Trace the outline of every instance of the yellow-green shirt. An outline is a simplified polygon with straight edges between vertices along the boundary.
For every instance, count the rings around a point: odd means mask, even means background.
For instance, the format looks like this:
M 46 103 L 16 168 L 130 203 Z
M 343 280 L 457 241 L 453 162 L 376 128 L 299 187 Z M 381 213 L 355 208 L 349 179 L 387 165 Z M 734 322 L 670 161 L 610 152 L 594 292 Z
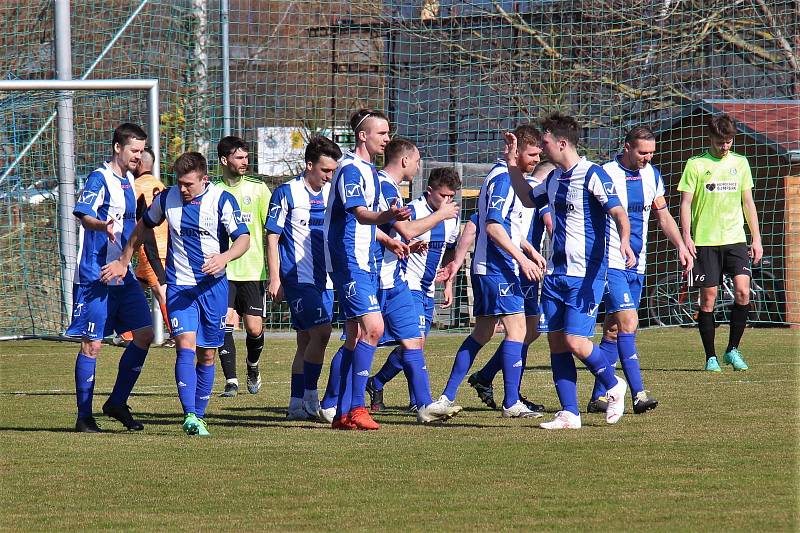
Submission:
M 692 193 L 691 216 L 691 230 L 692 238 L 696 246 L 716 246 L 746 242 L 742 201 L 742 192 L 753 188 L 753 181 L 750 168 L 746 157 L 730 152 L 720 160 L 707 153 L 690 158 L 687 163 L 678 186 L 679 191 Z
M 250 233 L 250 245 L 248 250 L 243 256 L 230 262 L 226 268 L 226 273 L 229 280 L 238 281 L 258 281 L 267 279 L 266 271 L 264 245 L 264 226 L 267 218 L 269 202 L 271 193 L 268 187 L 261 180 L 249 177 L 243 177 L 234 185 L 227 185 L 223 179 L 215 181 L 216 185 L 231 193 L 236 199 L 239 205 L 243 221 L 247 226 Z

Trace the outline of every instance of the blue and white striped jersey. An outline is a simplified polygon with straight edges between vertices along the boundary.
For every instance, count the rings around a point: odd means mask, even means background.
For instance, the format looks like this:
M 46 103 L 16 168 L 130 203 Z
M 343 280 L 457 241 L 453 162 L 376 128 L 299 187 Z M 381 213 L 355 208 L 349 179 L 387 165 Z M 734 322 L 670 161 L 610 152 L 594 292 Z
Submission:
M 272 193 L 265 230 L 281 235 L 278 242 L 280 262 L 280 275 L 283 284 L 312 284 L 321 289 L 332 288 L 325 269 L 324 232 L 325 213 L 331 186 L 327 182 L 317 194 L 309 190 L 302 174 L 280 186 Z
M 167 220 L 169 232 L 166 266 L 166 280 L 168 285 L 187 286 L 195 286 L 212 277 L 202 272 L 201 268 L 208 256 L 225 252 L 229 246 L 229 242 L 244 234 L 250 234 L 242 219 L 238 204 L 230 193 L 212 184 L 208 184 L 204 192 L 188 202 L 184 202 L 177 186 L 170 187 L 156 197 L 143 216 L 144 223 L 151 228 Z M 225 275 L 225 270 L 213 276 L 219 278 Z
M 413 239 L 428 242 L 428 251 L 423 254 L 411 254 L 405 262 L 405 278 L 411 290 L 424 291 L 429 297 L 434 297 L 434 282 L 437 270 L 441 265 L 445 250 L 454 247 L 460 235 L 460 224 L 457 218 L 442 221 L 429 231 Z M 412 219 L 420 219 L 431 215 L 433 210 L 428 203 L 426 193 L 408 204 L 412 212 Z
M 392 288 L 404 281 L 403 274 L 403 264 L 391 250 L 386 250 L 385 246 L 375 241 L 375 258 L 380 270 L 379 283 L 379 288 L 384 289 Z M 398 208 L 404 206 L 404 201 L 398 186 L 392 177 L 382 169 L 378 174 L 379 182 L 379 188 L 378 211 L 386 211 L 393 205 Z M 390 237 L 399 240 L 403 240 L 393 228 L 395 220 L 379 228 Z
M 523 227 L 524 207 L 515 194 L 505 161 L 499 159 L 485 179 L 480 191 L 478 203 L 478 221 L 476 233 L 475 249 L 472 262 L 472 273 L 480 275 L 494 275 L 504 272 L 518 273 L 518 264 L 507 252 L 495 244 L 486 232 L 487 223 L 500 223 L 516 247 L 520 247 L 522 234 L 528 229 Z
M 377 173 L 374 165 L 365 161 L 351 151 L 347 151 L 339 163 L 333 179 L 330 193 L 331 197 L 326 208 L 324 227 L 326 245 L 325 250 L 326 268 L 328 272 L 347 272 L 360 269 L 374 275 L 378 274 L 374 254 L 375 226 L 360 224 L 352 212 L 355 207 L 363 207 L 377 212 L 379 187 Z
M 545 226 L 542 218 L 545 214 L 550 212 L 550 207 L 546 206 L 541 209 L 537 207 L 531 208 L 523 207 L 523 214 L 522 227 L 524 231 L 523 236 L 535 249 L 537 252 L 541 252 L 542 242 Z M 532 187 L 538 186 L 541 182 L 531 178 L 527 178 L 528 184 Z
M 618 156 L 613 160 L 602 166 L 613 180 L 621 204 L 627 211 L 631 227 L 630 245 L 637 258 L 637 264 L 629 270 L 635 271 L 640 274 L 644 274 L 646 269 L 646 259 L 648 226 L 651 209 L 655 208 L 654 199 L 665 195 L 665 190 L 660 171 L 649 163 L 643 170 L 633 170 L 623 167 Z M 608 245 L 608 264 L 609 268 L 626 270 L 625 260 L 620 251 L 620 243 L 619 234 L 613 219 L 608 217 L 609 234 Z
M 582 157 L 575 166 L 566 171 L 558 168 L 551 172 L 544 182 L 531 191 L 530 196 L 539 208 L 550 205 L 553 221 L 553 233 L 547 274 L 564 275 L 582 277 L 605 276 L 607 265 L 606 251 L 607 233 L 606 213 L 609 209 L 621 205 L 613 182 L 602 167 Z
M 79 229 L 79 248 L 77 256 L 77 268 L 72 282 L 78 284 L 87 284 L 100 280 L 100 269 L 106 264 L 119 258 L 136 225 L 136 200 L 133 185 L 133 175 L 127 171 L 125 177 L 118 176 L 112 171 L 109 163 L 105 162 L 103 166 L 93 171 L 87 178 L 85 186 L 78 197 L 72 214 L 79 218 L 87 214 L 102 221 L 115 220 L 113 227 L 115 239 L 112 243 L 105 231 L 88 231 L 81 225 Z M 120 284 L 137 283 L 130 266 L 123 282 L 117 281 L 111 284 Z

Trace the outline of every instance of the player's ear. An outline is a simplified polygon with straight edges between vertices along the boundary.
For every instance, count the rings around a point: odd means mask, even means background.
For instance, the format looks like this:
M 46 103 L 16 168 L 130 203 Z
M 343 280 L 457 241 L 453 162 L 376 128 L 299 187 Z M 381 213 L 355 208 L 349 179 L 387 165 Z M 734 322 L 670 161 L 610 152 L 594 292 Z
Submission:
M 117 142 L 115 143 L 114 144 L 113 149 L 115 153 L 116 154 L 117 154 L 121 153 L 122 149 L 121 144 Z
M 221 156 L 219 159 L 220 162 L 222 166 L 227 166 L 227 157 L 225 156 Z
M 313 163 L 309 161 L 307 161 L 306 160 L 305 165 L 306 172 L 311 172 L 313 169 Z
M 364 130 L 360 130 L 357 135 L 357 140 L 363 143 L 364 142 L 366 142 L 367 136 L 366 131 Z

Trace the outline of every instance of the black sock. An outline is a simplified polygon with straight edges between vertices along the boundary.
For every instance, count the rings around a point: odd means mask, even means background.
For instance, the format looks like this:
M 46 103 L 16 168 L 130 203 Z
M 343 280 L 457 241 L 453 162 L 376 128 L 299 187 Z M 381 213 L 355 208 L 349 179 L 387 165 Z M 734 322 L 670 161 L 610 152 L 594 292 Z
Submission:
M 247 354 L 247 360 L 248 364 L 253 365 L 257 364 L 259 361 L 263 347 L 264 341 L 263 331 L 258 337 L 252 337 L 248 334 L 246 338 Z
M 707 361 L 711 357 L 716 357 L 715 346 L 715 320 L 713 312 L 709 312 L 699 311 L 698 316 L 698 327 L 705 352 Z
M 749 305 L 732 304 L 731 308 L 730 319 L 730 330 L 728 348 L 727 346 L 726 352 L 730 352 L 732 348 L 738 348 L 739 344 L 744 332 L 747 322 L 749 309 Z
M 225 333 L 223 346 L 219 350 L 219 356 L 224 375 L 227 380 L 236 378 L 236 349 L 233 336 L 233 324 L 225 324 Z

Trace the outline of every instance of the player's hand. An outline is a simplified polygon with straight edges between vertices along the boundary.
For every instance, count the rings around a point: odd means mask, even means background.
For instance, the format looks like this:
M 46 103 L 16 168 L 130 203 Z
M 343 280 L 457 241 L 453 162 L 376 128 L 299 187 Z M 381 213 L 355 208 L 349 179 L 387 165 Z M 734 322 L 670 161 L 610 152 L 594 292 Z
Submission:
M 694 260 L 688 248 L 684 247 L 678 249 L 679 259 L 683 268 L 684 272 L 688 274 L 693 268 Z
M 761 260 L 763 256 L 763 248 L 760 240 L 753 240 L 750 247 L 749 256 L 751 257 L 753 265 L 757 265 Z
M 526 258 L 524 258 L 523 262 L 519 264 L 520 272 L 530 281 L 541 281 L 543 278 L 543 270 L 537 264 L 530 260 Z
M 624 259 L 625 257 L 625 264 L 627 268 L 633 268 L 636 264 L 636 257 L 629 243 L 630 242 L 622 242 L 620 246 L 620 251 Z
M 111 284 L 122 281 L 126 275 L 128 270 L 119 260 L 115 260 L 104 265 L 101 269 L 100 281 L 105 284 Z
M 408 206 L 401 207 L 397 207 L 398 200 L 395 199 L 392 203 L 388 210 L 391 214 L 391 220 L 403 221 L 411 219 L 411 210 Z
M 412 240 L 409 245 L 409 252 L 412 254 L 426 254 L 429 248 L 429 244 L 427 241 L 417 240 Z
M 114 230 L 115 219 L 111 218 L 106 222 L 105 229 L 107 235 L 110 242 L 116 242 L 116 238 Z
M 270 299 L 274 302 L 278 302 L 283 301 L 284 298 L 283 289 L 279 279 L 270 279 L 268 286 L 268 292 Z
M 443 300 L 441 305 L 441 309 L 446 309 L 450 307 L 453 303 L 453 285 L 452 281 L 448 281 L 445 285 L 443 292 Z
M 435 279 L 435 283 L 446 283 L 452 280 L 459 269 L 453 260 L 444 267 L 438 269 Z
M 216 275 L 224 270 L 228 262 L 224 254 L 214 254 L 206 257 L 206 260 L 201 268 L 201 272 L 208 275 Z
M 518 144 L 516 136 L 512 132 L 506 131 L 504 134 L 504 138 L 506 145 L 504 151 L 504 156 L 506 161 L 510 167 L 517 167 L 518 149 Z
M 695 244 L 690 236 L 688 236 L 684 238 L 684 242 L 689 252 L 694 259 L 698 258 L 697 257 L 697 252 Z
M 386 244 L 386 248 L 390 250 L 400 259 L 404 259 L 408 257 L 410 253 L 409 246 L 406 244 L 396 239 L 390 239 L 390 242 Z
M 545 270 L 547 266 L 547 262 L 545 258 L 531 246 L 530 249 L 526 250 L 526 254 L 540 269 Z
M 452 202 L 443 202 L 440 206 L 437 212 L 442 218 L 442 220 L 445 220 L 457 218 L 459 214 L 459 207 L 457 203 L 450 201 Z

